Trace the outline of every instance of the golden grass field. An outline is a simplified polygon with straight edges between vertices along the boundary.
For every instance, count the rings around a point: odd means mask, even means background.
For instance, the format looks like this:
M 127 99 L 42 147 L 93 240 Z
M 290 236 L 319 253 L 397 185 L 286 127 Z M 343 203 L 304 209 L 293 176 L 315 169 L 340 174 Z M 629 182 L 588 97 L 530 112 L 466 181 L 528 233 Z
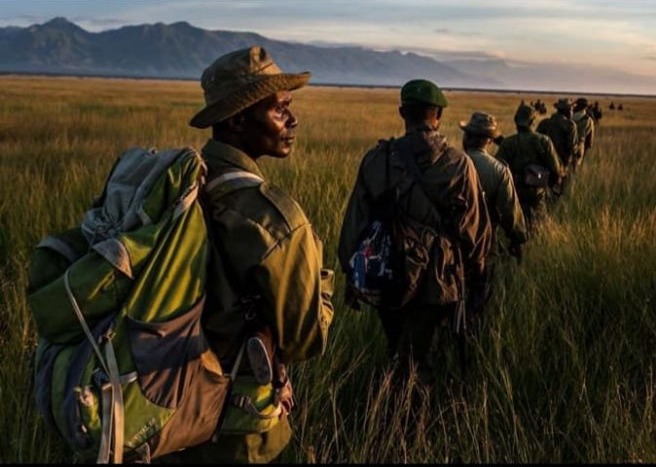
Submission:
M 383 338 L 374 312 L 355 312 L 344 307 L 341 294 L 343 281 L 336 259 L 336 245 L 342 216 L 361 157 L 378 139 L 402 134 L 403 126 L 398 114 L 398 89 L 380 89 L 310 86 L 295 92 L 293 108 L 300 121 L 297 144 L 291 157 L 283 161 L 265 159 L 260 163 L 267 178 L 297 198 L 325 242 L 325 263 L 337 271 L 334 317 L 327 354 L 292 368 L 298 406 L 293 419 L 296 434 L 283 459 L 291 463 L 447 463 L 458 459 L 470 463 L 571 463 L 656 463 L 656 352 L 656 98 L 586 95 L 589 101 L 599 100 L 604 113 L 591 153 L 538 235 L 527 244 L 524 263 L 500 262 L 494 292 L 479 339 L 471 344 L 471 367 L 464 381 L 459 380 L 453 339 L 446 329 L 437 335 L 435 355 L 439 379 L 419 416 L 413 415 L 405 398 L 396 418 L 384 419 L 392 396 Z M 0 76 L 0 463 L 62 463 L 76 460 L 56 436 L 48 432 L 33 406 L 31 360 L 37 339 L 25 296 L 29 254 L 43 236 L 76 225 L 95 196 L 99 195 L 108 171 L 117 155 L 131 146 L 173 147 L 190 145 L 200 149 L 210 133 L 189 127 L 186 122 L 204 104 L 200 87 L 196 82 L 19 76 Z M 462 146 L 458 120 L 467 120 L 475 109 L 495 114 L 505 135 L 514 133 L 513 116 L 519 101 L 540 98 L 549 105 L 560 97 L 580 97 L 574 94 L 555 95 L 523 92 L 490 93 L 446 90 L 449 105 L 444 114 L 441 130 L 455 147 Z M 623 103 L 624 111 L 608 111 L 609 102 Z

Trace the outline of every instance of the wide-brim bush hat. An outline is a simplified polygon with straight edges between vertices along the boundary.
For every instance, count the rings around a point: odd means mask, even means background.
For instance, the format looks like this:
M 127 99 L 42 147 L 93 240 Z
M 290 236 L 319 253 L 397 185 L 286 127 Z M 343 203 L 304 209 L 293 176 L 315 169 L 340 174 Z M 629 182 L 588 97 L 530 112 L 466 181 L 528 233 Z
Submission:
M 411 103 L 419 103 L 444 108 L 448 106 L 448 102 L 444 94 L 438 85 L 428 80 L 420 79 L 414 79 L 404 84 L 401 90 L 401 100 L 402 104 Z
M 197 128 L 205 128 L 222 121 L 247 108 L 270 95 L 280 91 L 291 91 L 306 85 L 311 76 L 311 72 L 291 73 L 284 73 L 273 60 L 265 49 L 259 46 L 252 47 L 231 52 L 220 57 L 204 70 L 201 79 L 201 86 L 203 90 L 206 106 L 190 119 L 190 125 Z
M 582 97 L 575 100 L 574 107 L 573 107 L 575 111 L 583 110 L 584 109 L 588 108 L 589 104 L 587 99 Z
M 460 121 L 459 125 L 462 130 L 472 135 L 480 136 L 494 139 L 498 137 L 501 133 L 498 128 L 498 125 L 495 117 L 488 113 L 477 111 L 472 114 L 468 122 Z
M 536 113 L 534 108 L 526 104 L 522 101 L 518 107 L 514 116 L 514 121 L 516 125 L 521 127 L 530 128 L 534 121 L 536 117 Z
M 566 98 L 560 98 L 559 100 L 554 103 L 554 107 L 559 110 L 565 110 L 570 108 L 574 105 L 574 101 L 572 99 Z

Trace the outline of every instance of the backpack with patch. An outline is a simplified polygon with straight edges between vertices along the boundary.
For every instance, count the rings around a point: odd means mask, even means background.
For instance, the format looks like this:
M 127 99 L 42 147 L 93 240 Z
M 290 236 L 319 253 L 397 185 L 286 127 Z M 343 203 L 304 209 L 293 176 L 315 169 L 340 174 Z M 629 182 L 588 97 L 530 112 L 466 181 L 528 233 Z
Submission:
M 201 191 L 218 190 L 222 193 L 263 182 L 247 172 L 235 172 L 205 184 L 206 167 L 199 153 L 191 147 L 159 151 L 133 148 L 123 153 L 112 168 L 101 196 L 85 214 L 81 226 L 44 238 L 31 254 L 27 295 L 39 338 L 35 356 L 35 404 L 49 427 L 62 436 L 77 455 L 86 461 L 94 459 L 99 463 L 143 462 L 210 440 L 218 428 L 242 352 L 228 375 L 210 348 L 201 325 L 209 249 L 208 231 L 199 197 Z
M 438 211 L 425 194 L 419 183 L 420 173 L 412 154 L 404 152 L 397 140 L 381 141 L 387 152 L 387 167 L 391 157 L 398 157 L 406 168 L 397 182 L 391 184 L 388 188 L 373 204 L 374 219 L 362 234 L 358 245 L 349 262 L 349 269 L 346 273 L 348 291 L 351 297 L 378 308 L 383 307 L 391 309 L 403 307 L 415 298 L 429 304 L 443 305 L 463 301 L 464 274 L 460 250 L 444 229 Z M 413 199 L 413 211 L 419 203 L 428 214 L 420 216 L 433 222 L 421 222 L 407 210 L 406 199 Z

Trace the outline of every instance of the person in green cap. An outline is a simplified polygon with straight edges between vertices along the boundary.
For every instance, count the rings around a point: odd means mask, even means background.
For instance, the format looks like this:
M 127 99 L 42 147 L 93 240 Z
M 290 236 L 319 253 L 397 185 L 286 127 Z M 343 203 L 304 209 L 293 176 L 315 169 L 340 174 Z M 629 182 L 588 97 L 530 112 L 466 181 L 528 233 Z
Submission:
M 463 151 L 448 144 L 446 138 L 439 131 L 443 110 L 448 106 L 446 96 L 436 84 L 428 80 L 416 79 L 408 82 L 401 87 L 399 113 L 405 124 L 405 135 L 381 141 L 364 154 L 345 212 L 338 242 L 338 256 L 342 270 L 346 273 L 351 269 L 351 261 L 363 233 L 382 211 L 392 211 L 385 195 L 395 190 L 410 170 L 418 180 L 411 187 L 419 189 L 404 198 L 403 212 L 437 230 L 445 231 L 452 242 L 460 247 L 444 267 L 445 275 L 438 278 L 453 285 L 479 281 L 484 278 L 485 261 L 491 246 L 491 225 L 481 187 L 472 161 Z M 452 318 L 457 330 L 461 332 L 464 288 L 458 287 L 454 296 L 447 300 L 440 293 L 443 285 L 432 271 L 424 281 L 418 295 L 400 310 L 383 303 L 377 310 L 386 338 L 390 356 L 397 358 L 401 375 L 407 375 L 415 368 L 423 382 L 430 382 L 433 377 L 429 358 L 429 349 L 437 328 L 445 318 Z M 346 288 L 346 303 L 357 310 L 361 305 Z M 459 253 L 463 263 L 454 264 Z
M 279 458 L 291 439 L 292 430 L 288 416 L 293 405 L 290 382 L 286 373 L 286 365 L 322 355 L 326 348 L 329 329 L 333 316 L 332 298 L 334 282 L 333 270 L 323 268 L 323 245 L 299 204 L 285 192 L 267 182 L 259 166 L 260 158 L 268 157 L 283 159 L 290 155 L 299 122 L 291 108 L 292 91 L 305 85 L 311 76 L 309 72 L 295 74 L 283 73 L 264 48 L 255 46 L 222 55 L 202 73 L 201 84 L 207 105 L 190 120 L 191 127 L 211 130 L 211 136 L 201 151 L 208 168 L 206 188 L 229 181 L 239 185 L 226 194 L 214 192 L 204 198 L 213 245 L 203 323 L 211 345 L 224 369 L 229 369 L 244 355 L 232 387 L 231 398 L 215 437 L 211 442 L 172 454 L 162 462 L 203 463 L 268 463 Z
M 547 209 L 546 201 L 549 190 L 557 195 L 561 181 L 564 176 L 564 170 L 551 139 L 547 136 L 532 130 L 536 116 L 534 109 L 522 101 L 518 107 L 514 116 L 514 120 L 517 132 L 505 138 L 499 147 L 495 156 L 509 166 L 526 220 L 529 233 L 533 231 L 541 219 L 546 215 Z M 531 170 L 535 167 L 543 167 L 546 180 L 535 183 L 535 177 L 531 177 Z

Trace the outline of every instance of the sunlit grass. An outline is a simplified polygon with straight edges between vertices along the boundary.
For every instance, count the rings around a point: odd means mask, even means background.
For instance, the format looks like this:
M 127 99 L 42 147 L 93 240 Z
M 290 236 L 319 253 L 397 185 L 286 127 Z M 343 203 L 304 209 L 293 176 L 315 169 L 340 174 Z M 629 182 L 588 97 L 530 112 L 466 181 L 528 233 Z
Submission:
M 338 270 L 336 247 L 342 215 L 363 153 L 381 138 L 403 134 L 398 111 L 398 90 L 306 87 L 294 93 L 293 109 L 300 120 L 296 151 L 285 161 L 265 159 L 260 162 L 267 177 L 293 195 L 302 205 L 325 244 L 325 263 L 338 271 L 334 302 L 336 311 L 326 355 L 292 368 L 298 405 L 294 414 L 295 438 L 284 458 L 291 463 L 466 462 L 552 463 L 557 462 L 656 462 L 655 386 L 656 301 L 656 174 L 655 99 L 588 95 L 588 100 L 599 100 L 604 114 L 593 150 L 577 174 L 569 194 L 557 202 L 539 234 L 528 244 L 522 265 L 505 260 L 497 265 L 493 295 L 479 338 L 468 346 L 470 366 L 463 382 L 459 374 L 456 343 L 446 327 L 439 331 L 434 352 L 437 383 L 424 394 L 411 378 L 405 385 L 393 380 L 376 314 L 352 311 L 343 305 L 343 277 Z M 192 115 L 203 106 L 201 88 L 194 82 L 7 77 L 0 77 L 0 352 L 0 462 L 66 463 L 74 459 L 56 436 L 47 432 L 33 406 L 31 356 L 37 340 L 25 297 L 28 255 L 42 236 L 79 223 L 86 208 L 100 192 L 108 171 L 118 153 L 132 146 L 173 147 L 191 145 L 200 149 L 210 135 L 186 125 Z M 460 147 L 462 134 L 457 124 L 477 109 L 495 113 L 504 134 L 514 133 L 513 114 L 520 100 L 541 99 L 549 105 L 560 96 L 532 94 L 447 91 L 449 103 L 441 129 L 453 145 Z M 608 111 L 610 101 L 623 102 L 625 111 Z

